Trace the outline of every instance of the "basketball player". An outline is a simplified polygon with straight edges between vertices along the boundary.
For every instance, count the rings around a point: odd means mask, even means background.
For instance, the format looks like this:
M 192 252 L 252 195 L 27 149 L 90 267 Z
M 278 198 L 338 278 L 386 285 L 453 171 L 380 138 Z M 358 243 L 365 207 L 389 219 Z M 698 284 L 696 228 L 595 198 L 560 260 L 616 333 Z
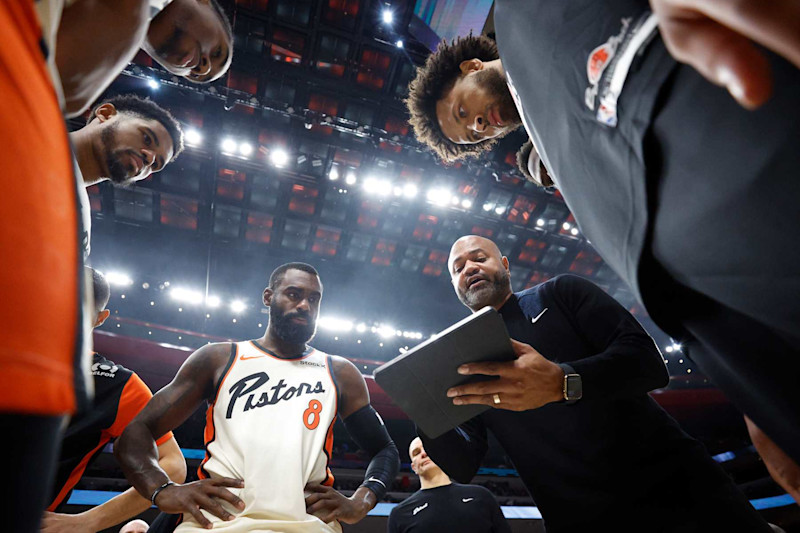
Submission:
M 94 532 L 109 528 L 137 515 L 150 507 L 150 502 L 142 497 L 132 488 L 87 511 L 73 515 L 54 512 L 64 503 L 86 470 L 102 451 L 106 444 L 117 438 L 125 427 L 146 404 L 152 396 L 150 390 L 135 373 L 94 352 L 92 370 L 95 393 L 93 406 L 73 417 L 64 433 L 55 482 L 47 512 L 43 520 L 42 533 L 74 533 L 86 531 Z M 157 440 L 159 463 L 170 475 L 172 479 L 185 480 L 186 464 L 179 447 L 170 431 Z M 93 284 L 93 309 L 95 313 L 94 328 L 100 327 L 111 313 L 106 307 L 110 294 L 110 288 L 104 276 L 99 271 L 86 267 Z
M 207 82 L 218 78 L 226 72 L 231 63 L 233 46 L 232 31 L 229 21 L 215 0 L 150 0 L 86 0 L 69 3 L 63 10 L 57 36 L 57 69 L 64 89 L 67 114 L 75 116 L 85 110 L 108 86 L 131 60 L 141 46 L 169 71 L 196 82 Z M 86 27 L 85 20 L 92 20 L 91 28 Z M 41 0 L 48 4 L 56 0 Z
M 89 331 L 83 327 L 81 303 L 83 274 L 76 186 L 68 140 L 57 92 L 50 77 L 47 63 L 52 51 L 42 44 L 45 28 L 39 23 L 34 0 L 3 0 L 0 4 L 0 71 L 0 96 L 0 152 L 7 164 L 0 201 L 0 248 L 4 262 L 0 274 L 0 293 L 3 299 L 0 314 L 0 431 L 6 438 L 3 452 L 9 461 L 3 477 L 7 488 L 0 500 L 3 530 L 24 533 L 37 531 L 41 514 L 47 503 L 63 418 L 88 402 L 88 351 L 83 348 Z
M 108 179 L 117 185 L 126 185 L 142 180 L 159 171 L 176 159 L 183 149 L 183 133 L 179 123 L 169 112 L 150 100 L 131 95 L 124 95 L 105 100 L 94 108 L 85 127 L 70 133 L 76 163 L 76 170 L 81 185 L 79 195 L 83 220 L 83 245 L 86 257 L 90 248 L 91 211 L 85 188 Z
M 490 491 L 481 486 L 456 484 L 432 461 L 425 451 L 421 439 L 417 437 L 410 443 L 409 454 L 412 469 L 420 478 L 421 490 L 417 492 L 392 509 L 388 522 L 387 533 L 430 532 L 493 533 L 510 533 L 510 528 L 496 500 Z
M 275 269 L 263 294 L 263 303 L 270 308 L 270 323 L 262 338 L 236 343 L 215 343 L 202 347 L 188 358 L 172 382 L 159 392 L 123 433 L 114 452 L 133 486 L 166 513 L 183 513 L 183 521 L 175 531 L 179 533 L 197 532 L 209 527 L 225 533 L 272 530 L 286 532 L 341 532 L 339 521 L 354 523 L 362 519 L 384 494 L 399 468 L 398 452 L 376 411 L 371 407 L 365 381 L 354 365 L 341 357 L 328 355 L 305 344 L 314 336 L 323 289 L 316 269 L 304 263 L 288 263 Z M 183 422 L 205 400 L 208 404 L 205 433 L 206 455 L 197 473 L 201 480 L 183 485 L 174 483 L 156 462 L 155 438 Z M 356 442 L 373 457 L 363 483 L 349 499 L 332 488 L 333 477 L 328 466 L 333 443 L 333 423 L 339 416 Z

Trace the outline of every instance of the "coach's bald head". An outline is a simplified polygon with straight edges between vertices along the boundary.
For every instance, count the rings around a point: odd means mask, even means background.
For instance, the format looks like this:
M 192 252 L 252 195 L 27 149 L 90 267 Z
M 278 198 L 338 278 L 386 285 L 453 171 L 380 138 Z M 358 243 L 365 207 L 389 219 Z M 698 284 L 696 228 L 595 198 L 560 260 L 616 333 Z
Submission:
M 512 294 L 509 273 L 509 264 L 507 258 L 503 256 L 497 245 L 489 239 L 475 235 L 468 235 L 458 239 L 451 248 L 448 260 L 448 268 L 453 286 L 460 301 L 473 311 L 477 311 L 486 306 L 491 306 L 498 310 Z

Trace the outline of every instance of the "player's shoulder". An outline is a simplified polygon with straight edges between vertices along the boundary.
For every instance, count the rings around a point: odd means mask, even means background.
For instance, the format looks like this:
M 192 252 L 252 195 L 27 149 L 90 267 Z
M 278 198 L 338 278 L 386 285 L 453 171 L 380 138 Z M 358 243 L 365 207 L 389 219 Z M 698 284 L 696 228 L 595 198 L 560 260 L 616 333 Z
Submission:
M 461 484 L 453 483 L 452 485 L 455 490 L 459 492 L 459 494 L 465 497 L 469 496 L 479 498 L 489 497 L 494 498 L 494 496 L 489 489 L 481 485 L 467 484 Z
M 123 384 L 134 374 L 133 371 L 97 353 L 94 353 L 91 368 L 92 375 L 96 381 L 103 380 L 110 380 L 117 381 Z

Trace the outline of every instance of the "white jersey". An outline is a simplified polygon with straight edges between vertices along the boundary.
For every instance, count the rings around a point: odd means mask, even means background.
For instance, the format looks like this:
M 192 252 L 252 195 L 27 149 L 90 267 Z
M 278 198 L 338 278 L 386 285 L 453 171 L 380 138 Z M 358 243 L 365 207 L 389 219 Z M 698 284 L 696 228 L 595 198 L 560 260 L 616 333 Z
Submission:
M 229 523 L 203 512 L 214 523 L 214 532 L 235 533 L 248 531 L 294 533 L 342 533 L 338 522 L 324 523 L 316 517 L 306 513 L 304 486 L 310 482 L 333 485 L 333 477 L 328 467 L 333 443 L 333 427 L 337 412 L 337 388 L 332 375 L 330 356 L 311 347 L 297 359 L 281 359 L 252 340 L 233 344 L 230 361 L 221 381 L 214 400 L 207 410 L 205 431 L 206 455 L 199 469 L 200 477 L 225 477 L 243 479 L 244 489 L 230 489 L 244 501 L 245 509 L 241 512 L 224 502 L 224 507 L 237 517 Z M 205 531 L 186 513 L 175 533 L 183 533 Z

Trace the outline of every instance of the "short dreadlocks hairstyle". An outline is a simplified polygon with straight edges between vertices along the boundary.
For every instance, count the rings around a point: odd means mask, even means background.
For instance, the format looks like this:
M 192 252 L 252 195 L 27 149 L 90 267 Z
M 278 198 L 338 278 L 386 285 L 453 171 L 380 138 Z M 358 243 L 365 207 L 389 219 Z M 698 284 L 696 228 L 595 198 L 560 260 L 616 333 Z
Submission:
M 490 150 L 498 139 L 492 139 L 474 144 L 456 144 L 449 140 L 442 132 L 436 116 L 436 102 L 452 88 L 461 74 L 460 65 L 463 61 L 477 58 L 483 61 L 491 61 L 499 58 L 499 53 L 495 41 L 485 36 L 473 36 L 471 32 L 468 36 L 457 38 L 450 43 L 443 39 L 434 53 L 428 57 L 424 66 L 417 69 L 417 76 L 409 83 L 409 94 L 405 101 L 410 115 L 409 121 L 418 140 L 428 146 L 445 162 L 452 162 L 465 157 L 475 157 Z
M 101 101 L 93 108 L 87 120 L 87 124 L 96 118 L 96 112 L 99 107 L 105 104 L 112 104 L 118 112 L 156 121 L 163 125 L 172 139 L 174 152 L 171 162 L 175 160 L 184 149 L 183 132 L 180 124 L 171 113 L 148 98 L 142 98 L 132 94 L 115 96 Z

